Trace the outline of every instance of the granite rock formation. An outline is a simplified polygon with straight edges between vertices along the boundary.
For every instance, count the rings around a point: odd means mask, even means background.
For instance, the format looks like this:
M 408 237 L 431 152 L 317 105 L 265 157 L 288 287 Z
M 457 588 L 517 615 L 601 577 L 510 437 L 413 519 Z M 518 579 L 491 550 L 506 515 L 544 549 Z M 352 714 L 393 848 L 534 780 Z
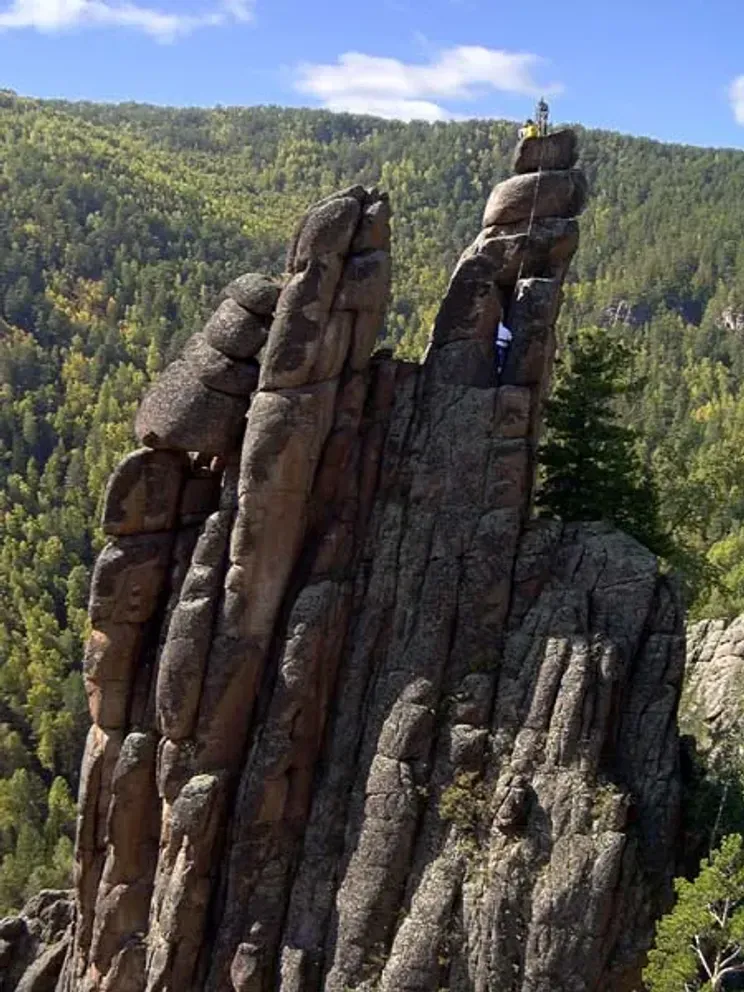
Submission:
M 216 314 L 145 399 L 136 422 L 143 448 L 120 463 L 109 485 L 103 522 L 110 539 L 93 573 L 85 673 L 93 721 L 83 763 L 76 856 L 74 929 L 66 936 L 56 992 L 343 992 L 349 988 L 391 992 L 630 992 L 636 985 L 654 918 L 669 900 L 679 805 L 678 743 L 675 719 L 684 658 L 681 607 L 651 553 L 607 526 L 529 521 L 536 446 L 553 357 L 561 285 L 578 239 L 577 216 L 586 194 L 572 135 L 550 139 L 549 170 L 537 173 L 533 149 L 518 149 L 519 175 L 494 189 L 479 236 L 458 262 L 420 365 L 372 352 L 382 327 L 390 280 L 390 209 L 384 194 L 354 186 L 313 206 L 297 228 L 280 292 L 262 276 L 246 275 L 229 286 Z M 513 330 L 514 342 L 500 382 L 494 368 L 494 328 L 501 317 Z
M 732 744 L 739 739 L 744 707 L 742 703 L 744 683 L 744 616 L 740 616 L 729 622 L 723 619 L 705 620 L 690 625 L 687 634 L 687 675 L 681 710 L 683 729 L 696 737 L 697 748 L 715 758 L 729 751 L 728 758 L 735 757 L 729 752 Z

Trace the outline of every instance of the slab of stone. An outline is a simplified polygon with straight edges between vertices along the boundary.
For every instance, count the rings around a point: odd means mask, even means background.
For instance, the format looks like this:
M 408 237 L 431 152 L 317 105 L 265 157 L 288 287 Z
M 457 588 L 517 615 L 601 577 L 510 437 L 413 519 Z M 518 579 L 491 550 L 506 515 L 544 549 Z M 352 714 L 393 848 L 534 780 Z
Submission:
M 329 254 L 344 255 L 348 250 L 357 227 L 361 212 L 361 205 L 359 199 L 351 196 L 341 196 L 332 198 L 310 210 L 305 219 L 296 243 L 294 263 L 296 269 L 302 269 L 311 258 Z
M 54 992 L 69 946 L 69 938 L 64 938 L 44 951 L 31 965 L 26 971 L 16 987 L 16 992 Z
M 108 851 L 102 879 L 103 886 L 135 883 L 153 871 L 157 856 L 157 844 L 160 822 L 159 810 L 156 800 L 155 769 L 156 746 L 153 734 L 135 732 L 129 734 L 123 742 L 112 777 L 112 794 L 108 817 Z
M 305 498 L 309 497 L 315 470 L 322 447 L 332 424 L 335 390 L 333 382 L 300 390 L 259 393 L 251 410 L 248 433 L 242 453 L 239 497 L 257 505 L 262 502 L 261 492 L 272 493 L 272 501 L 265 509 L 271 511 L 277 508 L 276 497 L 290 494 Z M 267 535 L 264 540 L 278 539 L 279 535 Z M 233 530 L 233 543 L 240 527 Z
M 548 170 L 566 170 L 572 168 L 576 163 L 578 155 L 578 145 L 576 133 L 570 129 L 566 128 L 553 131 L 544 137 L 526 138 L 520 141 L 515 151 L 513 163 L 513 171 L 518 174 L 538 171 L 539 169 Z
M 337 351 L 339 328 L 331 328 L 332 335 L 324 347 L 331 307 L 336 291 L 341 270 L 341 258 L 331 255 L 319 260 L 311 260 L 300 273 L 293 276 L 282 293 L 263 358 L 259 382 L 260 390 L 290 389 L 305 385 L 323 377 L 322 353 Z
M 86 855 L 91 855 L 105 844 L 106 824 L 112 777 L 123 739 L 122 731 L 106 731 L 93 724 L 88 733 L 81 766 L 76 841 L 76 857 L 80 860 L 85 860 Z
M 358 312 L 379 312 L 384 310 L 388 301 L 391 279 L 391 260 L 389 252 L 383 248 L 352 255 L 346 261 L 334 307 L 340 310 L 350 310 Z
M 467 386 L 482 388 L 494 387 L 496 378 L 495 351 L 493 340 L 486 337 L 456 340 L 430 350 L 425 361 L 426 372 L 439 384 Z
M 101 887 L 96 904 L 95 917 L 90 953 L 91 961 L 98 972 L 105 974 L 109 969 L 116 954 L 128 939 L 147 930 L 151 889 L 151 883 L 146 878 L 141 881 L 131 884 L 118 884 L 109 888 Z
M 310 380 L 326 329 L 327 315 L 323 313 L 307 314 L 300 311 L 282 311 L 275 318 L 261 369 L 259 381 L 261 390 L 269 390 L 293 388 L 307 384 Z
M 237 397 L 248 397 L 255 389 L 258 382 L 259 367 L 255 359 L 243 360 L 232 359 L 211 345 L 204 334 L 194 334 L 190 339 L 183 353 L 183 358 L 190 366 L 201 383 L 210 388 Z
M 180 601 L 174 612 L 169 627 L 167 640 L 161 656 L 158 674 L 156 698 L 158 725 L 162 733 L 171 740 L 176 741 L 188 737 L 195 725 L 202 685 L 202 681 L 212 637 L 216 603 L 205 596 Z M 219 579 L 223 573 L 222 569 L 212 571 Z
M 104 498 L 103 529 L 105 533 L 118 536 L 169 531 L 174 525 L 177 513 L 180 492 L 188 463 L 184 455 L 175 452 L 143 448 L 125 457 L 119 464 L 110 477 Z
M 92 578 L 89 605 L 89 615 L 94 626 L 106 621 L 127 624 L 143 624 L 151 617 L 156 608 L 169 563 L 172 540 L 171 534 L 157 534 L 122 538 L 107 544 L 97 559 Z
M 574 219 L 560 218 L 543 218 L 534 221 L 531 228 L 527 220 L 514 224 L 494 226 L 484 229 L 479 235 L 467 253 L 488 255 L 494 266 L 494 279 L 499 286 L 511 291 L 519 277 L 562 277 L 578 246 L 579 240 L 578 222 Z
M 193 740 L 171 741 L 166 737 L 162 737 L 158 746 L 157 765 L 157 784 L 160 797 L 165 799 L 171 805 L 183 786 L 194 775 L 195 753 L 195 748 Z
M 387 195 L 383 194 L 380 199 L 367 202 L 351 245 L 352 253 L 357 254 L 366 251 L 380 249 L 389 249 L 391 233 L 390 225 L 391 209 Z
M 134 672 L 139 654 L 143 628 L 137 623 L 119 623 L 109 622 L 99 624 L 91 633 L 86 643 L 83 665 L 84 682 L 91 718 L 99 726 L 105 729 L 120 729 L 126 726 L 127 712 Z
M 560 297 L 560 281 L 552 279 L 523 279 L 518 282 L 513 295 L 509 317 L 509 324 L 513 337 L 504 372 L 504 381 L 519 386 L 541 386 L 545 379 L 546 370 L 552 367 L 555 344 L 553 330 Z
M 193 476 L 187 479 L 183 487 L 179 509 L 179 520 L 182 525 L 191 525 L 202 522 L 212 513 L 216 510 L 219 504 L 221 488 L 221 478 L 218 472 L 210 472 Z
M 584 175 L 579 169 L 561 171 L 548 171 L 515 176 L 497 185 L 490 195 L 483 217 L 483 228 L 494 225 L 515 223 L 529 219 L 534 213 L 534 218 L 553 217 L 574 217 L 581 213 L 585 205 L 587 196 L 587 184 Z
M 144 397 L 136 416 L 135 429 L 137 436 L 143 444 L 153 448 L 165 448 L 205 454 L 227 456 L 239 446 L 244 427 L 244 420 L 249 404 L 249 397 L 234 397 L 204 386 L 197 378 L 187 362 L 178 360 L 167 367 L 159 379 Z
M 376 312 L 358 312 L 355 317 L 351 343 L 348 356 L 348 367 L 354 372 L 361 372 L 368 366 L 373 350 L 384 329 L 385 321 L 384 310 Z
M 302 270 L 293 275 L 284 288 L 277 305 L 274 324 L 278 315 L 289 312 L 301 312 L 317 320 L 322 313 L 327 314 L 334 303 L 338 281 L 342 270 L 343 260 L 339 255 L 331 254 L 309 260 Z
M 502 297 L 495 280 L 495 266 L 488 255 L 481 253 L 463 259 L 454 273 L 437 316 L 432 337 L 433 345 L 439 346 L 461 340 L 484 338 L 492 341 L 502 313 Z
M 326 320 L 314 320 L 298 312 L 280 313 L 272 326 L 271 336 L 260 378 L 261 388 L 265 390 L 289 389 L 323 382 L 339 376 L 348 352 L 351 338 L 354 315 L 347 311 L 333 311 Z
M 269 317 L 273 314 L 281 288 L 280 282 L 261 273 L 246 273 L 233 280 L 223 291 L 221 296 L 232 300 L 246 310 L 263 317 Z
M 525 437 L 528 433 L 530 416 L 530 390 L 512 385 L 505 385 L 497 390 L 496 419 L 497 429 L 500 436 L 508 439 Z
M 355 232 L 359 216 L 368 196 L 367 191 L 359 184 L 346 189 L 335 192 L 312 205 L 301 218 L 288 249 L 286 267 L 288 272 L 294 274 L 302 270 L 310 259 L 332 254 L 339 258 L 342 245 L 347 245 L 341 251 L 349 250 L 344 227 L 339 211 L 347 211 L 347 220 L 355 210 L 347 201 L 346 207 L 332 206 L 338 202 L 353 200 L 357 203 L 356 219 L 349 233 L 349 240 Z M 327 248 L 333 236 L 335 236 L 337 248 Z
M 208 343 L 222 353 L 232 358 L 245 360 L 251 358 L 261 350 L 267 338 L 270 315 L 259 315 L 247 310 L 230 296 L 222 302 L 204 327 L 204 334 Z

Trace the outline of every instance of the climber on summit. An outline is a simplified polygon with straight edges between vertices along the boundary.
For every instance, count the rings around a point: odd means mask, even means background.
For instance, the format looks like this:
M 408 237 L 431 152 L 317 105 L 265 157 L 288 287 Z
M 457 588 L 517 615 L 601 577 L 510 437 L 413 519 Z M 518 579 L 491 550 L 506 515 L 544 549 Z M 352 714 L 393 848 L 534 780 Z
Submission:
M 513 336 L 511 331 L 499 320 L 495 338 L 495 346 L 496 366 L 497 380 L 500 380 L 504 367 Z
M 520 129 L 518 134 L 519 140 L 523 140 L 527 138 L 537 138 L 539 135 L 539 131 L 537 126 L 531 118 L 528 118 Z

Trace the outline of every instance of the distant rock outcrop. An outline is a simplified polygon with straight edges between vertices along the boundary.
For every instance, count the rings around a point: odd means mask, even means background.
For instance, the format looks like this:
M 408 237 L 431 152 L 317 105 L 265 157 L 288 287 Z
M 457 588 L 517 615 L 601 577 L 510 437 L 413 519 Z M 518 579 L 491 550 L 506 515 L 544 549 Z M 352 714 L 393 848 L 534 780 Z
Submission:
M 76 852 L 76 916 L 56 992 L 341 992 L 345 990 L 489 992 L 629 992 L 637 985 L 654 918 L 669 902 L 679 806 L 679 754 L 675 719 L 684 660 L 683 615 L 674 589 L 645 548 L 611 528 L 529 521 L 541 408 L 549 383 L 562 281 L 578 241 L 577 214 L 587 195 L 572 134 L 565 132 L 546 143 L 548 170 L 538 174 L 532 146 L 518 149 L 519 175 L 495 188 L 480 234 L 454 271 L 422 365 L 372 353 L 383 324 L 390 283 L 389 208 L 385 195 L 355 186 L 315 204 L 298 226 L 281 291 L 257 275 L 236 279 L 217 312 L 143 401 L 136 427 L 144 448 L 122 461 L 109 484 L 103 523 L 110 537 L 93 574 L 85 674 L 93 720 L 83 764 Z M 495 376 L 494 329 L 503 318 L 515 336 L 501 380 Z M 257 385 L 248 372 L 262 347 Z
M 11 990 L 18 992 L 53 992 L 69 949 L 74 910 L 73 892 L 44 890 L 30 900 L 19 917 L 0 920 L 0 992 Z
M 731 747 L 738 742 L 744 709 L 744 616 L 739 616 L 730 622 L 720 619 L 699 621 L 689 627 L 687 637 L 687 677 L 681 708 L 683 729 L 694 735 L 698 748 L 714 758 L 718 756 L 732 758 Z

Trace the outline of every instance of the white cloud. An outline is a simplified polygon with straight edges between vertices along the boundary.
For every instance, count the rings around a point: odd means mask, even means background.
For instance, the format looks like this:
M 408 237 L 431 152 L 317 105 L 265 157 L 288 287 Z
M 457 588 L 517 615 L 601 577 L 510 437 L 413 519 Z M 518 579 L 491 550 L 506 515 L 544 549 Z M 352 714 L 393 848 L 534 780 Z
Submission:
M 352 52 L 341 55 L 336 64 L 302 64 L 297 68 L 296 87 L 300 92 L 314 96 L 327 108 L 401 119 L 443 120 L 458 116 L 439 103 L 441 99 L 469 101 L 491 90 L 534 96 L 558 92 L 562 88 L 556 84 L 540 87 L 533 77 L 533 71 L 542 61 L 538 56 L 528 53 L 515 53 L 490 49 L 480 46 L 458 46 L 443 51 L 427 64 L 408 64 L 392 58 L 378 57 Z
M 744 125 L 744 74 L 733 80 L 729 88 L 729 98 L 737 123 Z
M 221 0 L 215 9 L 200 14 L 166 13 L 153 8 L 118 0 L 13 0 L 8 8 L 0 11 L 0 31 L 15 29 L 35 29 L 42 32 L 51 33 L 74 28 L 101 26 L 118 26 L 139 30 L 161 41 L 169 41 L 203 27 L 218 26 L 231 21 L 247 22 L 252 19 L 252 0 Z

